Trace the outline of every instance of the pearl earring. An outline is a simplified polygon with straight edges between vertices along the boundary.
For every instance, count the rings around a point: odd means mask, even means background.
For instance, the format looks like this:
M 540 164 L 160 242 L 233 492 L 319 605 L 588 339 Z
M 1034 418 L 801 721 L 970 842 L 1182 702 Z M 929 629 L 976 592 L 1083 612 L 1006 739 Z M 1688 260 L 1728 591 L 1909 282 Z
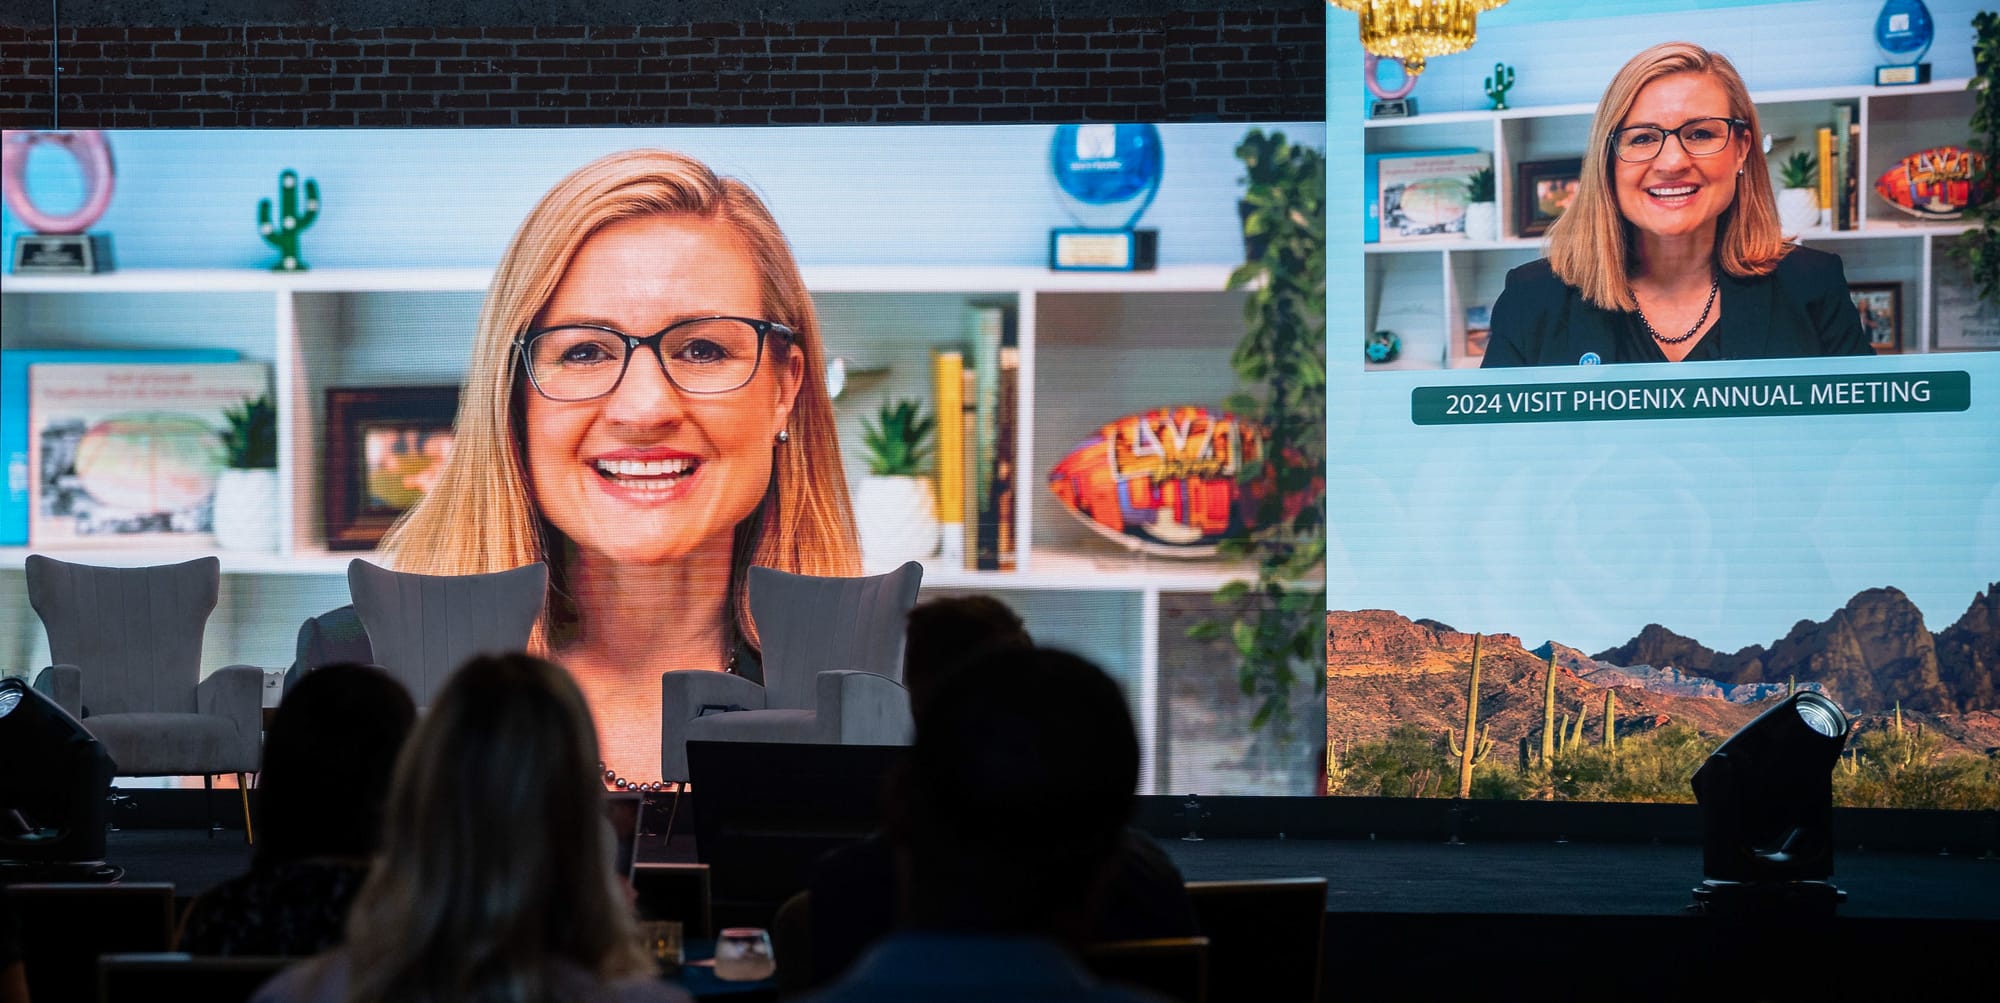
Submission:
M 790 437 L 788 429 L 781 429 L 776 436 L 776 441 L 781 444 L 788 442 Z

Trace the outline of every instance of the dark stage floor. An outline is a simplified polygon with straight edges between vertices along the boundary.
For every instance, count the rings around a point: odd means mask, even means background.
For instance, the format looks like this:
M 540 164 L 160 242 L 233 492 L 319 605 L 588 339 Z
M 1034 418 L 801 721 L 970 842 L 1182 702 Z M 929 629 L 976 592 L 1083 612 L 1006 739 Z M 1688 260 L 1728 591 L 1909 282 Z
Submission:
M 1165 836 L 1159 840 L 1190 881 L 1324 875 L 1329 881 L 1328 911 L 1335 913 L 1498 913 L 1585 916 L 1662 916 L 1679 914 L 1701 876 L 1699 847 L 1689 845 L 1505 842 L 1453 846 L 1438 842 L 1313 839 L 1211 839 L 1193 843 Z M 2000 860 L 1971 855 L 1849 850 L 1837 855 L 1834 883 L 1848 893 L 1842 916 L 2000 920 Z M 221 832 L 211 839 L 200 830 L 130 829 L 108 834 L 107 861 L 125 868 L 125 881 L 172 881 L 181 896 L 191 896 L 245 869 L 250 855 L 238 832 Z M 641 848 L 642 861 L 694 860 L 692 840 L 677 836 L 668 848 L 655 843 Z

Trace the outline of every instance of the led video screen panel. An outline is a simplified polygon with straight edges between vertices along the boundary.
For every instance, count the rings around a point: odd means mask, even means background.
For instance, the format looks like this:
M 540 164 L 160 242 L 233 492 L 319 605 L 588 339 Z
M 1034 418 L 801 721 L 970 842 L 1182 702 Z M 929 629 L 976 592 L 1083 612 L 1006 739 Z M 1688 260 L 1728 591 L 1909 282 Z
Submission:
M 1606 5 L 1583 16 L 1515 4 L 1484 16 L 1470 52 L 1434 60 L 1409 93 L 1420 114 L 1388 118 L 1346 88 L 1359 57 L 1349 18 L 1330 16 L 1330 136 L 1359 136 L 1330 160 L 1330 232 L 1361 235 L 1329 252 L 1327 788 L 1337 794 L 1692 801 L 1686 778 L 1721 740 L 1796 687 L 1819 688 L 1854 716 L 1858 731 L 1835 777 L 1839 803 L 1964 808 L 2000 802 L 1996 602 L 2000 602 L 1999 307 L 1980 298 L 1962 260 L 1982 182 L 1973 170 L 1972 4 L 1930 3 L 1935 33 L 1921 72 L 1875 41 L 1879 3 L 1687 4 L 1661 1 Z M 1688 53 L 1653 48 L 1677 40 L 1725 56 L 1742 83 Z M 1922 82 L 1876 86 L 1877 65 L 1893 72 Z
M 1176 714 L 1200 688 L 1233 692 L 1234 667 L 1191 657 L 1180 612 L 1246 571 L 1214 546 L 1241 521 L 1233 463 L 1256 442 L 1226 411 L 1247 293 L 1228 286 L 1245 259 L 1238 146 L 1256 130 L 1323 146 L 1319 122 L 1141 127 L 933 127 L 838 129 L 117 131 L 105 133 L 116 189 L 90 233 L 107 235 L 111 270 L 85 275 L 10 271 L 2 298 L 6 356 L 22 381 L 4 402 L 21 454 L 11 457 L 1 644 L 23 668 L 50 660 L 19 569 L 29 551 L 86 563 L 144 565 L 218 552 L 225 574 L 203 653 L 205 671 L 236 662 L 282 670 L 299 658 L 307 619 L 338 635 L 352 559 L 435 575 L 493 572 L 541 560 L 552 577 L 532 642 L 570 666 L 598 714 L 608 770 L 639 783 L 662 779 L 660 673 L 681 668 L 760 674 L 765 645 L 746 607 L 750 563 L 819 575 L 877 574 L 918 559 L 926 595 L 990 591 L 1020 611 L 1037 640 L 1083 652 L 1124 685 L 1147 751 L 1145 790 L 1166 789 L 1242 754 L 1251 710 L 1207 699 L 1202 720 Z M 274 474 L 250 500 L 214 487 L 232 459 L 226 412 L 264 386 L 271 390 Z M 79 166 L 46 142 L 27 154 L 25 176 L 38 204 L 61 213 L 84 198 Z M 1119 232 L 1137 227 L 1153 267 L 1119 270 Z M 9 250 L 35 231 L 10 207 L 0 234 Z M 1096 170 L 1117 158 L 1152 163 L 1155 173 Z M 749 702 L 726 695 L 699 700 L 698 713 Z

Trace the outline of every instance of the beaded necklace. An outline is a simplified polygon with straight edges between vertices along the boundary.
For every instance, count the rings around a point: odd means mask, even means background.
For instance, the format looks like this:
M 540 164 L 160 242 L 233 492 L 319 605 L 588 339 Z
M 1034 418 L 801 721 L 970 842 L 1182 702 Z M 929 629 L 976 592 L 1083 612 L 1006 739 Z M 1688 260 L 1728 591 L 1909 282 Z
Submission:
M 1639 320 L 1643 328 L 1653 339 L 1662 344 L 1677 344 L 1687 341 L 1700 331 L 1711 313 L 1719 292 L 1719 276 L 1713 276 L 1710 293 L 1700 316 L 1686 332 L 1676 337 L 1665 337 L 1658 333 L 1646 318 L 1642 307 L 1638 312 Z

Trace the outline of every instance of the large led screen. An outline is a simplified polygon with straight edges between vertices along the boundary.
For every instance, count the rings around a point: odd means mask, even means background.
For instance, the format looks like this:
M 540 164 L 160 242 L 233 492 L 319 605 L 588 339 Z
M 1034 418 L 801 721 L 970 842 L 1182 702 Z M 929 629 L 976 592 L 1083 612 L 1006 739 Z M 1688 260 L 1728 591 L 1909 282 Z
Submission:
M 1330 138 L 1329 200 L 1338 247 L 1329 254 L 1327 789 L 1337 794 L 1690 801 L 1689 775 L 1723 738 L 1799 687 L 1830 695 L 1856 724 L 1835 779 L 1839 804 L 1970 808 L 2000 804 L 2000 438 L 2000 304 L 1979 294 L 1963 255 L 1991 238 L 1966 237 L 1988 192 L 1973 128 L 1973 4 L 1931 3 L 1935 34 L 1918 70 L 1911 24 L 1877 26 L 1880 3 L 1629 3 L 1582 11 L 1515 4 L 1485 15 L 1471 51 L 1434 60 L 1408 93 L 1419 114 L 1395 118 L 1361 91 L 1351 20 L 1331 14 Z
M 102 134 L 116 177 L 105 212 L 89 227 L 114 267 L 91 275 L 10 270 L 3 293 L 9 474 L 0 638 L 9 672 L 31 672 L 51 660 L 20 569 L 28 552 L 102 565 L 158 565 L 212 552 L 223 558 L 221 596 L 206 625 L 203 671 L 238 663 L 267 668 L 274 701 L 286 669 L 350 642 L 370 606 L 348 575 L 355 559 L 412 573 L 468 576 L 542 563 L 550 574 L 529 642 L 572 669 L 596 712 L 608 771 L 639 784 L 663 780 L 663 672 L 716 669 L 768 683 L 759 690 L 719 684 L 670 708 L 688 717 L 760 706 L 791 713 L 815 706 L 819 670 L 896 671 L 895 664 L 852 664 L 825 638 L 790 632 L 786 681 L 764 675 L 787 610 L 754 617 L 752 564 L 821 577 L 871 575 L 920 561 L 924 595 L 991 592 L 1021 613 L 1035 638 L 1096 659 L 1125 687 L 1146 748 L 1145 789 L 1253 789 L 1272 781 L 1246 762 L 1255 708 L 1237 693 L 1235 665 L 1199 658 L 1186 630 L 1248 565 L 1217 549 L 1247 518 L 1237 473 L 1262 440 L 1229 409 L 1249 290 L 1230 287 L 1245 258 L 1246 138 L 1278 134 L 1308 150 L 1324 145 L 1321 123 L 1139 126 L 450 131 L 139 131 Z M 84 171 L 54 143 L 27 146 L 21 171 L 34 204 L 60 215 L 84 200 Z M 260 391 L 270 391 L 268 456 L 254 464 L 230 435 Z M 60 250 L 9 208 L 0 240 L 51 256 Z M 1291 772 L 1301 791 L 1317 776 L 1316 708 L 1304 769 Z

